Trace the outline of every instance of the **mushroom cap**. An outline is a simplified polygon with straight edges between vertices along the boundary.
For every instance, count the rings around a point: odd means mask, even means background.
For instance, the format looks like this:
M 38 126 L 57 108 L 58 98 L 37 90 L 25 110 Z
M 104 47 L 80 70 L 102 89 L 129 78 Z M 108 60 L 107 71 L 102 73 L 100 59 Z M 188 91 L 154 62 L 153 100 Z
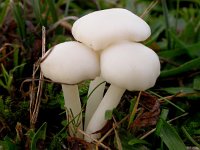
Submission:
M 43 58 L 46 57 L 46 58 L 41 64 L 41 69 L 44 76 L 56 82 L 58 82 L 70 84 L 75 84 L 87 79 L 92 79 L 99 75 L 100 71 L 99 58 L 95 52 L 81 43 L 75 41 L 71 41 L 69 42 L 65 42 L 57 45 L 47 51 Z M 47 57 L 45 56 L 48 55 Z
M 75 39 L 85 44 L 89 47 L 90 47 L 96 51 L 101 50 L 114 43 L 118 42 L 122 40 L 134 41 L 137 42 L 146 40 L 150 35 L 151 34 L 151 30 L 148 24 L 143 20 L 128 10 L 120 8 L 111 8 L 113 9 L 109 9 L 97 11 L 94 12 L 84 16 L 77 20 L 73 25 L 72 29 L 72 33 Z
M 102 51 L 100 59 L 101 73 L 102 77 L 108 82 L 116 86 L 127 89 L 130 91 L 143 91 L 154 86 L 157 79 L 160 73 L 160 64 L 159 59 L 157 55 L 154 51 L 147 47 L 139 43 L 136 43 L 124 41 L 123 42 L 113 45 Z

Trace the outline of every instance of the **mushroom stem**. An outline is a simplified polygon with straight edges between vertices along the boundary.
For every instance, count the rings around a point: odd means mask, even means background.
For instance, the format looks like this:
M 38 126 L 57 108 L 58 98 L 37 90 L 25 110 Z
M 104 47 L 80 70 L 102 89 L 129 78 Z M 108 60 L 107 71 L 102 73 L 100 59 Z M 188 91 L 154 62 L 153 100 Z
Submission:
M 85 115 L 85 120 L 84 129 L 86 129 L 89 122 L 92 116 L 100 103 L 103 98 L 104 91 L 105 89 L 105 84 L 107 84 L 103 81 L 106 81 L 101 77 L 96 77 L 95 80 L 91 81 L 90 86 L 89 84 L 88 97 L 86 108 Z
M 62 88 L 64 96 L 65 105 L 66 109 L 66 113 L 68 117 L 68 121 L 71 122 L 73 120 L 74 123 L 70 123 L 69 126 L 69 132 L 71 136 L 74 136 L 74 133 L 76 133 L 75 136 L 80 138 L 84 137 L 78 132 L 76 132 L 76 129 L 77 127 L 82 130 L 83 128 L 82 121 L 81 104 L 79 94 L 78 85 L 66 85 L 62 84 Z
M 111 84 L 104 97 L 99 105 L 97 109 L 90 120 L 88 125 L 86 131 L 87 134 L 91 134 L 91 135 L 92 138 L 96 139 L 100 136 L 97 134 L 92 134 L 93 133 L 102 129 L 105 124 L 106 124 L 107 120 L 105 118 L 105 112 L 108 110 L 113 110 L 119 103 L 122 96 L 126 89 L 121 88 Z M 89 142 L 90 142 L 93 140 L 86 137 L 85 136 L 85 140 Z

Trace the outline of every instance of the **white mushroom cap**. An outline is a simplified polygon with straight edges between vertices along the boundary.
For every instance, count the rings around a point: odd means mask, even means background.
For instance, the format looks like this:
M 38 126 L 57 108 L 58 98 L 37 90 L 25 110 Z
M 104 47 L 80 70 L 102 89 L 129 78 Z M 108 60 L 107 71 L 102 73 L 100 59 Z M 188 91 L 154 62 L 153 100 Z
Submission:
M 139 43 L 136 43 L 124 41 L 123 42 L 113 45 L 102 51 L 100 59 L 101 70 L 101 74 L 104 79 L 108 82 L 115 85 L 116 86 L 130 90 L 141 91 L 145 90 L 154 86 L 156 80 L 160 73 L 160 64 L 159 59 L 157 55 L 154 51 L 147 47 Z
M 41 64 L 41 69 L 45 77 L 46 77 L 56 82 L 66 83 L 71 84 L 75 84 L 87 79 L 92 79 L 99 75 L 100 71 L 99 64 L 99 58 L 96 53 L 89 48 L 87 47 L 83 44 L 78 42 L 72 41 L 70 42 L 65 42 L 57 45 L 53 47 L 51 52 L 51 49 L 47 51 L 46 55 L 48 55 L 44 61 Z M 49 51 L 50 53 L 48 56 Z
M 113 9 L 109 9 L 97 11 L 84 16 L 77 20 L 73 25 L 72 29 L 72 33 L 75 39 L 85 44 L 95 50 L 101 50 L 114 43 L 118 42 L 122 40 L 134 41 L 136 42 L 145 40 L 150 36 L 151 32 L 150 28 L 146 22 L 131 12 L 125 9 L 119 8 L 111 8 Z

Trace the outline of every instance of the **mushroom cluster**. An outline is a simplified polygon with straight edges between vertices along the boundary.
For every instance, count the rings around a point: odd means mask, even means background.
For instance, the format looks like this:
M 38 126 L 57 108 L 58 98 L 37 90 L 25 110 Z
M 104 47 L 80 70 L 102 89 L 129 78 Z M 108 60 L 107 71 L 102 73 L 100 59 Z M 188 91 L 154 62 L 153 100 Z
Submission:
M 105 113 L 108 110 L 112 110 L 118 105 L 125 90 L 134 91 L 143 91 L 149 88 L 153 87 L 160 73 L 160 64 L 159 59 L 155 52 L 149 48 L 138 42 L 144 41 L 150 36 L 151 32 L 150 28 L 146 22 L 128 10 L 120 8 L 113 8 L 104 10 L 97 11 L 84 16 L 74 22 L 72 29 L 72 34 L 77 42 L 67 42 L 57 45 L 48 51 L 49 56 L 41 63 L 41 67 L 42 71 L 46 77 L 51 79 L 54 81 L 73 85 L 62 84 L 64 95 L 66 108 L 71 110 L 74 116 L 81 115 L 81 105 L 78 93 L 77 83 L 87 79 L 95 79 L 90 85 L 88 95 L 90 95 L 87 102 L 85 114 L 85 123 L 84 128 L 85 132 L 95 139 L 97 139 L 100 135 L 94 133 L 102 128 L 106 124 Z M 103 81 L 110 83 L 110 86 L 104 95 L 105 84 Z M 70 121 L 74 120 L 78 122 L 80 128 L 82 129 L 82 120 L 77 121 L 72 115 Z M 84 137 L 88 142 L 92 141 L 91 139 Z M 71 128 L 70 132 L 74 131 Z M 94 88 L 98 86 L 97 90 Z M 77 135 L 76 136 L 81 137 L 81 135 Z

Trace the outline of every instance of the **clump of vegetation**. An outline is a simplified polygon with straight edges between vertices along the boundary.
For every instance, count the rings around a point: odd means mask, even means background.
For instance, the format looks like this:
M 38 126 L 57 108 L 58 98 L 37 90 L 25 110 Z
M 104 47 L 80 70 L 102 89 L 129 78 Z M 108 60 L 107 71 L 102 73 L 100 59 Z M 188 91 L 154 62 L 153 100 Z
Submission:
M 128 0 L 94 0 L 89 1 L 73 0 L 44 1 L 36 0 L 20 1 L 0 0 L 0 98 L 0 149 L 92 149 L 96 148 L 105 149 L 171 149 L 187 149 L 195 147 L 200 149 L 200 114 L 199 110 L 200 88 L 200 12 L 200 4 L 199 0 L 175 0 L 171 1 L 161 0 L 162 1 L 138 0 L 134 1 Z M 112 111 L 107 111 L 105 116 L 108 121 L 106 125 L 96 133 L 101 133 L 102 138 L 91 143 L 86 142 L 82 139 L 70 137 L 68 129 L 69 123 L 66 119 L 63 97 L 60 84 L 54 83 L 42 78 L 39 71 L 39 63 L 44 50 L 62 42 L 73 40 L 71 29 L 73 22 L 78 18 L 93 11 L 117 7 L 121 7 L 130 10 L 145 20 L 150 25 L 152 32 L 152 36 L 142 43 L 153 49 L 159 56 L 161 63 L 161 74 L 157 81 L 156 86 L 145 92 L 126 92 L 117 108 Z M 88 89 L 88 81 L 79 84 L 79 92 L 82 104 L 86 104 Z M 85 105 L 83 105 L 83 117 L 84 115 Z M 85 134 L 80 130 L 81 134 Z

